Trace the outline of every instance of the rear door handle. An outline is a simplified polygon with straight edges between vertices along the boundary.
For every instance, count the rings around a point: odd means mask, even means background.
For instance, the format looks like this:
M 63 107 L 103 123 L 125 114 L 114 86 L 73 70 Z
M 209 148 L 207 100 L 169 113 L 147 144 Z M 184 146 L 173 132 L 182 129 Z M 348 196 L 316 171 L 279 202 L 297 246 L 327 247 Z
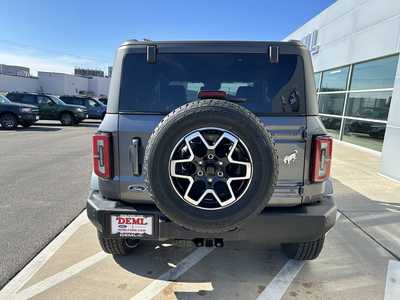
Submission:
M 140 139 L 138 138 L 133 138 L 129 147 L 129 158 L 132 168 L 132 172 L 134 176 L 140 176 L 140 172 L 139 155 Z

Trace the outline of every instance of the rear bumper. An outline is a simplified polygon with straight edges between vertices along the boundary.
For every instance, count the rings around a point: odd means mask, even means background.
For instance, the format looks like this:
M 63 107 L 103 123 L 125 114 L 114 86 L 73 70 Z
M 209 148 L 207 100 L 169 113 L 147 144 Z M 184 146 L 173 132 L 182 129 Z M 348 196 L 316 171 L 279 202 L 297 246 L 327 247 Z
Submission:
M 323 196 L 323 201 L 314 204 L 288 208 L 266 208 L 261 214 L 239 229 L 223 233 L 213 234 L 207 234 L 195 232 L 184 228 L 172 222 L 161 213 L 155 205 L 128 205 L 119 201 L 113 201 L 104 199 L 98 191 L 92 191 L 89 196 L 87 203 L 87 213 L 90 220 L 105 237 L 114 238 L 118 238 L 118 236 L 112 235 L 110 230 L 111 226 L 110 222 L 112 214 L 129 214 L 152 215 L 154 218 L 153 236 L 148 236 L 140 237 L 140 239 L 156 240 L 185 239 L 191 240 L 197 238 L 221 238 L 228 241 L 233 240 L 255 240 L 270 241 L 283 243 L 294 242 L 312 241 L 317 239 L 326 233 L 335 224 L 336 218 L 336 207 L 331 195 Z

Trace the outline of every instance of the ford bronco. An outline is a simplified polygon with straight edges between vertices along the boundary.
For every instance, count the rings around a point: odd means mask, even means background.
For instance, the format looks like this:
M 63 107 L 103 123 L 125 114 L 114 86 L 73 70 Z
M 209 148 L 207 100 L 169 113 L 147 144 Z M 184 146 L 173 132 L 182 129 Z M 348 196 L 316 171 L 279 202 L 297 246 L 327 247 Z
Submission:
M 141 240 L 174 241 L 209 247 L 222 247 L 225 241 L 255 239 L 280 243 L 287 257 L 300 260 L 314 259 L 320 254 L 326 233 L 335 223 L 336 212 L 330 175 L 332 142 L 319 118 L 310 56 L 306 48 L 298 42 L 159 42 L 134 40 L 123 43 L 117 52 L 112 76 L 106 115 L 93 139 L 93 163 L 94 171 L 87 206 L 88 217 L 97 228 L 99 241 L 104 251 L 118 255 L 130 254 Z

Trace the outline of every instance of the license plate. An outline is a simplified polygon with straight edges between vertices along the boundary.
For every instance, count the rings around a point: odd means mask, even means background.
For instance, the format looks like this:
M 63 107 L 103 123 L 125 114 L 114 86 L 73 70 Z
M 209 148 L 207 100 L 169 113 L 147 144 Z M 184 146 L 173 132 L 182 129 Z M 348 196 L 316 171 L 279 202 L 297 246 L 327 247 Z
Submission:
M 118 234 L 122 237 L 127 237 L 149 235 L 153 235 L 153 216 L 137 215 L 111 215 L 111 234 Z

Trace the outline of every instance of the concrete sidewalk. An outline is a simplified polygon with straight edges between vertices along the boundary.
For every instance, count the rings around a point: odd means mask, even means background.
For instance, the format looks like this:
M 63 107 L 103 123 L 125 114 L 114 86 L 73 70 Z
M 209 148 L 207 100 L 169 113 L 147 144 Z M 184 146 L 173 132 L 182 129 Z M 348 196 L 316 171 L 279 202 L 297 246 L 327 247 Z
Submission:
M 367 150 L 365 151 L 346 143 L 340 142 L 335 142 L 333 150 L 334 160 L 333 158 L 332 174 L 331 174 L 334 179 L 338 180 L 348 187 L 354 190 L 372 201 L 396 204 L 400 204 L 400 182 L 398 182 L 389 178 L 379 175 L 380 159 L 380 155 L 374 153 Z
M 379 172 L 380 156 L 371 152 L 358 149 L 358 148 L 348 144 L 340 142 L 334 144 L 334 155 L 332 170 L 332 175 L 336 183 L 340 183 L 335 185 L 335 197 L 339 210 L 352 221 L 355 225 L 359 227 L 394 255 L 400 258 L 400 183 L 378 174 Z

